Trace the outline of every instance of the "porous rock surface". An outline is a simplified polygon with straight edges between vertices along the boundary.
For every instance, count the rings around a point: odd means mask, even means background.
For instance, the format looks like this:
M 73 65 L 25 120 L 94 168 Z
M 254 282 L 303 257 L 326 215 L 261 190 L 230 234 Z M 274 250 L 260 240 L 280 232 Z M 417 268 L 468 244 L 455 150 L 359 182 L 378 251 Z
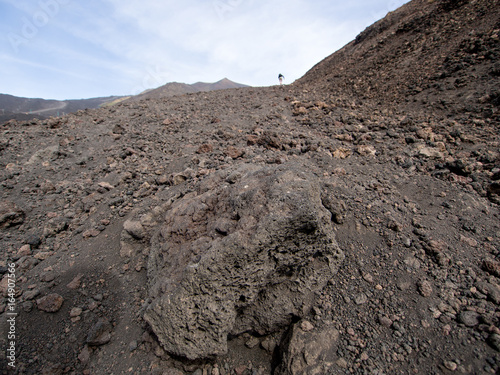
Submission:
M 230 172 L 222 171 L 198 186 L 197 190 L 173 203 L 153 240 L 148 264 L 149 292 L 152 302 L 145 314 L 145 318 L 167 351 L 191 359 L 227 353 L 227 336 L 253 331 L 261 335 L 272 333 L 290 324 L 293 317 L 301 317 L 308 313 L 314 301 L 315 292 L 320 291 L 333 276 L 344 256 L 335 239 L 331 222 L 332 214 L 322 205 L 321 188 L 319 180 L 298 165 L 284 165 L 276 167 L 260 167 L 245 164 Z

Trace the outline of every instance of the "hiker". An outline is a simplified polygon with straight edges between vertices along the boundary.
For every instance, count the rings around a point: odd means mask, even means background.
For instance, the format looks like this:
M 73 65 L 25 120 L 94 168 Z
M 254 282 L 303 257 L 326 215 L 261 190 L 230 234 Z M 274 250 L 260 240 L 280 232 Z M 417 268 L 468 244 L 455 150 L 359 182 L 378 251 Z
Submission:
M 285 77 L 280 73 L 278 77 L 280 85 L 281 85 L 283 84 L 283 80 Z

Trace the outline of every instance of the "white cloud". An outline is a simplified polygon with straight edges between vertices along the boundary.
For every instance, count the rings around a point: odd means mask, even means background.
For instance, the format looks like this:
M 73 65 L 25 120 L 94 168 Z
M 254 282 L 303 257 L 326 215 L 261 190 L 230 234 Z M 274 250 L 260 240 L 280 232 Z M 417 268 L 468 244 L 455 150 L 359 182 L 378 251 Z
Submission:
M 172 81 L 191 83 L 197 81 L 213 82 L 224 77 L 251 85 L 268 85 L 276 83 L 278 73 L 285 74 L 288 83 L 299 78 L 315 64 L 351 40 L 374 19 L 376 11 L 386 13 L 405 2 L 404 0 L 362 0 L 346 2 L 291 0 L 185 0 L 181 1 L 133 0 L 89 0 L 85 2 L 63 0 L 68 2 L 36 38 L 17 58 L 25 61 L 45 61 L 39 66 L 23 63 L 24 68 L 39 69 L 39 80 L 43 81 L 43 72 L 60 71 L 62 76 L 72 76 L 75 92 L 80 86 L 93 96 L 134 93 Z M 23 12 L 33 12 L 33 6 L 21 5 L 26 3 L 13 0 L 0 0 Z M 14 27 L 20 27 L 11 20 L 4 20 Z M 0 13 L 0 23 L 4 21 Z

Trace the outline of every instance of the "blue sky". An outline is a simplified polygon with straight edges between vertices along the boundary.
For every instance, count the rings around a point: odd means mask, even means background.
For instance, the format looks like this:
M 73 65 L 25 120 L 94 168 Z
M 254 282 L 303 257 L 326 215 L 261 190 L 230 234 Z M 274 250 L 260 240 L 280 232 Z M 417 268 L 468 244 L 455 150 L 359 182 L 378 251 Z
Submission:
M 75 99 L 117 95 L 130 95 L 171 82 L 214 82 L 226 77 L 233 81 L 254 86 L 276 85 L 278 73 L 286 75 L 285 83 L 290 83 L 302 76 L 318 62 L 351 41 L 365 28 L 409 0 L 398 0 L 163 0 L 0 0 L 0 93 L 26 97 L 39 97 L 47 99 Z

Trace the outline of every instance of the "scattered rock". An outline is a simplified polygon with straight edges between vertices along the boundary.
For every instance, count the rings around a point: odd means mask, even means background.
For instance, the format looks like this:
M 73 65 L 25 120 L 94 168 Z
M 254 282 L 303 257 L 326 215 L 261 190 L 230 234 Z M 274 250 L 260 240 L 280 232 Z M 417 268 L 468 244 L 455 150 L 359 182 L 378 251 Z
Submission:
M 78 356 L 78 360 L 80 361 L 82 365 L 86 366 L 89 363 L 90 359 L 90 353 L 89 348 L 86 344 Z
M 245 342 L 245 346 L 251 349 L 255 348 L 256 347 L 260 344 L 260 340 L 256 337 L 251 337 L 250 339 Z
M 72 308 L 70 312 L 70 317 L 73 318 L 78 317 L 82 314 L 83 310 L 81 308 L 77 307 L 73 308 Z
M 90 330 L 87 336 L 86 343 L 90 346 L 101 346 L 107 344 L 111 339 L 112 324 L 106 319 L 99 319 Z
M 26 165 L 30 165 L 41 164 L 45 162 L 49 162 L 55 160 L 59 156 L 59 152 L 60 148 L 59 145 L 54 145 L 38 151 L 34 154 L 31 157 L 27 163 L 26 161 Z
M 62 306 L 64 301 L 63 297 L 57 294 L 53 293 L 36 300 L 37 306 L 39 310 L 52 313 L 59 311 Z
M 432 285 L 428 280 L 422 279 L 417 283 L 418 290 L 423 297 L 429 297 L 432 295 L 433 291 Z
M 463 323 L 465 326 L 469 327 L 473 327 L 478 325 L 479 323 L 479 314 L 473 311 L 464 311 L 460 313 L 459 318 L 459 322 Z
M 62 217 L 57 217 L 49 220 L 45 226 L 43 232 L 43 236 L 46 237 L 52 237 L 68 229 L 70 222 L 70 220 L 66 218 Z
M 6 228 L 19 225 L 23 223 L 25 218 L 25 212 L 21 209 L 14 203 L 9 201 L 0 201 L 0 228 Z
M 78 274 L 71 282 L 67 284 L 67 288 L 74 290 L 78 289 L 81 285 L 81 281 L 84 275 L 82 274 Z
M 128 220 L 123 223 L 124 230 L 134 238 L 138 240 L 139 240 L 143 239 L 145 235 L 145 231 L 144 228 L 140 222 L 131 220 Z
M 333 327 L 329 326 L 325 326 L 316 330 L 308 331 L 303 331 L 300 322 L 292 326 L 284 345 L 282 360 L 275 373 L 282 375 L 294 375 L 310 373 L 320 374 L 321 373 L 328 373 L 328 370 L 332 365 L 335 359 L 335 353 L 339 338 L 339 332 Z
M 201 154 L 208 153 L 212 152 L 213 150 L 214 149 L 212 144 L 204 143 L 206 144 L 203 144 L 198 148 L 197 153 Z
M 489 259 L 487 259 L 483 261 L 483 269 L 489 273 L 499 278 L 500 278 L 500 262 Z
M 235 159 L 239 158 L 244 155 L 244 151 L 233 146 L 230 146 L 226 149 L 225 154 L 233 159 Z

